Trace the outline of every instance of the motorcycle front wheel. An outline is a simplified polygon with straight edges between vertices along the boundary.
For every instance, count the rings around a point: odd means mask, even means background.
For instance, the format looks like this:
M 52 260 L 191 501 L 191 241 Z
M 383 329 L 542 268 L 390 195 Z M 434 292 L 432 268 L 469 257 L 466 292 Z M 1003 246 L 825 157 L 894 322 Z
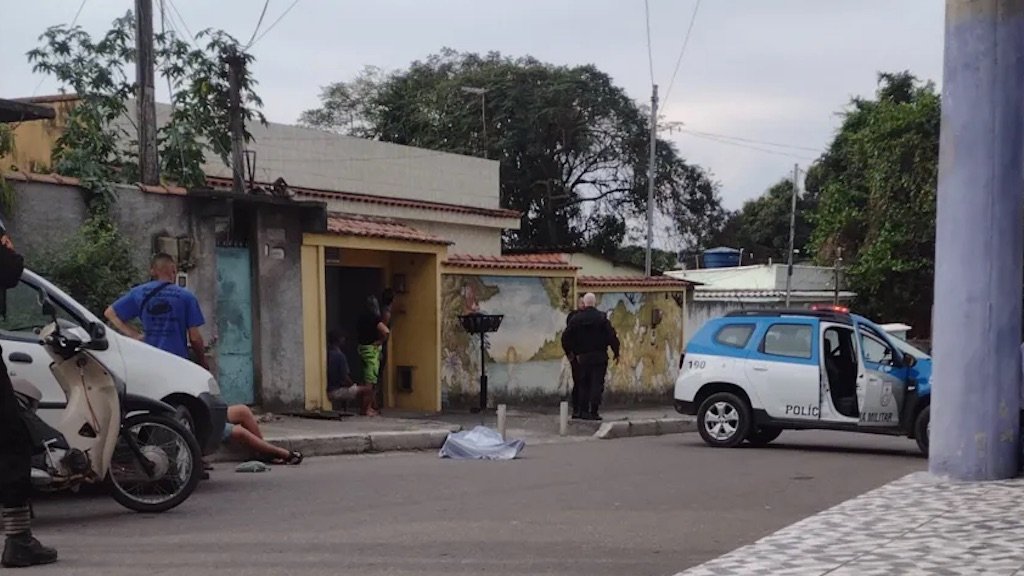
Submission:
M 172 418 L 148 413 L 132 416 L 124 421 L 110 465 L 109 476 L 113 498 L 120 504 L 134 511 L 146 513 L 159 513 L 172 509 L 186 500 L 196 488 L 202 475 L 201 450 L 193 435 L 180 423 Z M 147 467 L 140 461 L 140 457 L 149 462 Z

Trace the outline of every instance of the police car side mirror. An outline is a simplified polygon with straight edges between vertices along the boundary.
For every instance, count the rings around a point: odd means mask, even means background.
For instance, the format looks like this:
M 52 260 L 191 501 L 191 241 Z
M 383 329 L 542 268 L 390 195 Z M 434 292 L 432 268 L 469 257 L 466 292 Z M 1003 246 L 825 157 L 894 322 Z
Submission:
M 908 353 L 903 355 L 903 362 L 906 367 L 911 368 L 915 366 L 917 362 L 916 357 Z

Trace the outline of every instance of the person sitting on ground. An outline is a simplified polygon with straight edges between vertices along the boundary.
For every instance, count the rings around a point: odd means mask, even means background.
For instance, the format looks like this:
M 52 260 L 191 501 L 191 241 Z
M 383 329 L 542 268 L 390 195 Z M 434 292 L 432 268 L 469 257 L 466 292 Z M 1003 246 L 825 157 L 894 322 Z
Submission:
M 302 463 L 303 459 L 301 452 L 287 450 L 265 441 L 258 425 L 257 419 L 249 407 L 245 405 L 232 405 L 228 407 L 227 416 L 228 423 L 224 427 L 223 442 L 233 442 L 250 449 L 257 454 L 269 460 L 270 464 L 289 465 L 298 465 Z
M 374 391 L 371 386 L 357 385 L 352 381 L 348 360 L 343 350 L 346 340 L 345 335 L 338 331 L 332 330 L 327 334 L 328 352 L 327 379 L 327 394 L 332 403 L 338 403 L 356 400 L 360 400 L 360 414 L 368 416 L 375 416 L 379 414 L 374 408 Z

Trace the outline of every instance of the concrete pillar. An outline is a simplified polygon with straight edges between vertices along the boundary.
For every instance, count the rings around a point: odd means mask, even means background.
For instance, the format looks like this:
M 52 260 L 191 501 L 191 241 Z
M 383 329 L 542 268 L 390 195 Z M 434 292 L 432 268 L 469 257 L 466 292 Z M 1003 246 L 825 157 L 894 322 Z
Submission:
M 963 482 L 1013 478 L 1018 470 L 1021 355 L 1022 272 L 1024 164 L 1024 0 L 947 0 L 938 197 L 933 346 L 934 366 L 929 469 L 934 474 Z

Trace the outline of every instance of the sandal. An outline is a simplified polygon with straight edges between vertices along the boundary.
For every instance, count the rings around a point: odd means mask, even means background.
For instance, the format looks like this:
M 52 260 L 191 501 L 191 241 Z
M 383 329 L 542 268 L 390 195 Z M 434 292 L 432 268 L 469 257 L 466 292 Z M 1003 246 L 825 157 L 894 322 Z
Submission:
M 281 459 L 275 459 L 270 463 L 277 465 L 281 465 L 296 466 L 301 464 L 304 459 L 304 457 L 302 453 L 298 451 L 292 451 L 287 458 Z

